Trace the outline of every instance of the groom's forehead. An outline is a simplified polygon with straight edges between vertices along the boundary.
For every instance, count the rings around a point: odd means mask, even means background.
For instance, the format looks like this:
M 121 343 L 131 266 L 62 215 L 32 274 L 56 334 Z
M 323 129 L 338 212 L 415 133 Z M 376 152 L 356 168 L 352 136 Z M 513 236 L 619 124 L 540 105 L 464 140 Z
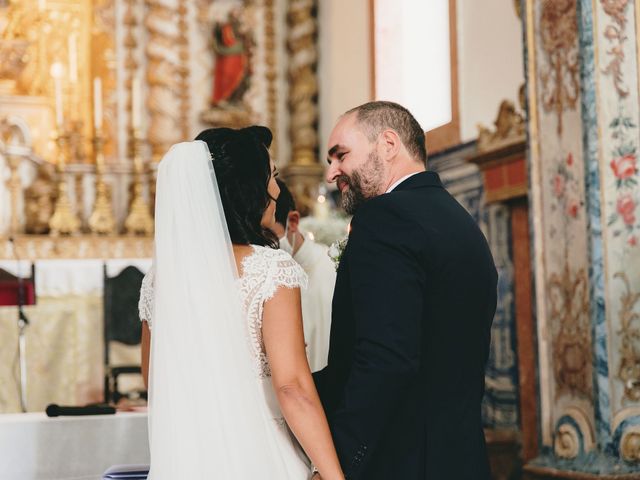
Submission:
M 358 126 L 354 115 L 352 114 L 348 116 L 340 118 L 331 133 L 328 144 L 328 154 L 331 155 L 337 151 L 341 147 L 347 147 L 360 139 L 358 138 L 364 134 Z

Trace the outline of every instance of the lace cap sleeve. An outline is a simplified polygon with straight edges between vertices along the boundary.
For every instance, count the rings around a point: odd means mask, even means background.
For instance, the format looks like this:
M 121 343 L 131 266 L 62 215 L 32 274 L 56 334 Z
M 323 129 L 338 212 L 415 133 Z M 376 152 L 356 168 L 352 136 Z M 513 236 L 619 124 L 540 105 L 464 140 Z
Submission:
M 263 289 L 263 301 L 269 300 L 275 293 L 279 287 L 292 288 L 300 288 L 307 289 L 308 281 L 307 275 L 300 265 L 292 258 L 290 254 L 282 250 L 270 250 L 269 253 L 267 274 Z
M 140 297 L 138 306 L 139 312 L 140 320 L 148 323 L 150 329 L 152 325 L 153 307 L 154 279 L 154 268 L 152 266 L 143 279 L 140 292 Z

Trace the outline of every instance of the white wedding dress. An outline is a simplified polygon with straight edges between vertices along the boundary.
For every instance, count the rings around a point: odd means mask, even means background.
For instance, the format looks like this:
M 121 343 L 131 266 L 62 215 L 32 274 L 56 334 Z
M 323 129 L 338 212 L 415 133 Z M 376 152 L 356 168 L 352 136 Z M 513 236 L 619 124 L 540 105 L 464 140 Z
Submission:
M 253 252 L 244 258 L 238 276 L 208 150 L 203 142 L 188 142 L 172 147 L 159 166 L 156 209 L 155 265 L 143 280 L 139 307 L 141 320 L 147 321 L 152 333 L 149 382 L 149 432 L 151 459 L 150 480 L 185 478 L 194 479 L 240 479 L 303 480 L 311 477 L 310 463 L 288 428 L 281 411 L 271 382 L 271 374 L 262 339 L 262 318 L 264 305 L 280 288 L 306 287 L 307 277 L 301 267 L 284 251 L 253 245 Z

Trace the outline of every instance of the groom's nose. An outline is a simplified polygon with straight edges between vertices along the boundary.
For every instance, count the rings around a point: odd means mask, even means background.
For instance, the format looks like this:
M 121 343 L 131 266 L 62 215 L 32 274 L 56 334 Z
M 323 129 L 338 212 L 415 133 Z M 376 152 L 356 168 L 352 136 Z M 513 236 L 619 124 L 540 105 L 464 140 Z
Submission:
M 326 172 L 326 174 L 325 178 L 328 183 L 333 183 L 336 181 L 337 177 L 341 175 L 341 172 L 338 165 L 340 163 L 337 161 L 333 161 L 329 166 Z

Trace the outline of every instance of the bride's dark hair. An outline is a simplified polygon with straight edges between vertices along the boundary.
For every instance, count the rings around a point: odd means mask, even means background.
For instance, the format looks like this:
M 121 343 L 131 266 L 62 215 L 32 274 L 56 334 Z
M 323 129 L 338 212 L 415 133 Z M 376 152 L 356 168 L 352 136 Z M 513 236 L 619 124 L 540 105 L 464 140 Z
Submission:
M 262 216 L 273 199 L 268 192 L 268 185 L 272 175 L 268 149 L 272 140 L 272 133 L 268 128 L 261 126 L 253 126 L 236 130 L 228 128 L 213 128 L 202 131 L 195 139 L 206 142 L 210 151 L 220 193 L 223 207 L 232 243 L 239 244 L 253 244 L 278 248 L 278 240 L 275 234 L 261 225 Z

